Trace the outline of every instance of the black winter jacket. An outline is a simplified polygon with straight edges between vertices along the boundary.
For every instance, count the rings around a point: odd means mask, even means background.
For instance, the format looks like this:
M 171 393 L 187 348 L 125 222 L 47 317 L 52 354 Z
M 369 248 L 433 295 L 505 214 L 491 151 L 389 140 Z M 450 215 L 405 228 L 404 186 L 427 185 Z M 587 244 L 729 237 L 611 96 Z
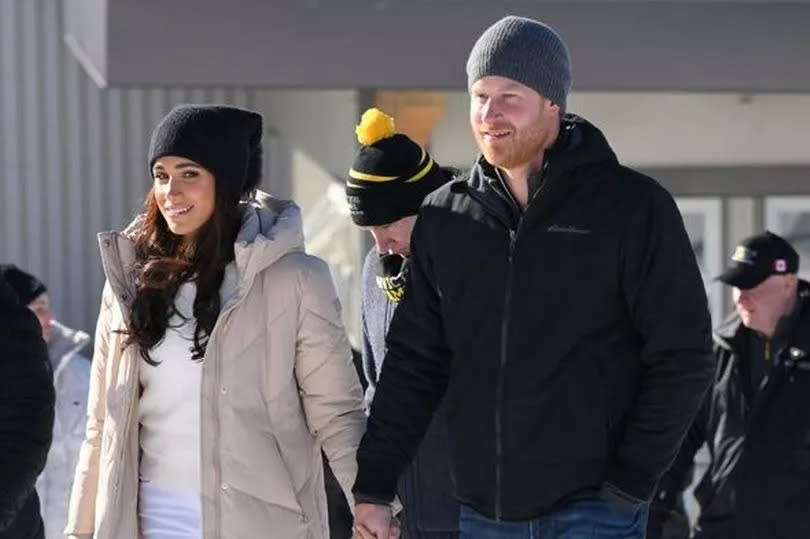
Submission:
M 481 158 L 466 180 L 448 184 L 427 197 L 412 235 L 411 277 L 388 334 L 388 352 L 358 456 L 359 472 L 354 491 L 364 496 L 391 499 L 398 477 L 414 454 L 437 404 L 445 393 L 450 444 L 459 501 L 494 519 L 523 520 L 543 515 L 582 489 L 603 487 L 610 496 L 635 505 L 650 498 L 659 477 L 670 464 L 712 378 L 711 333 L 704 286 L 680 215 L 671 196 L 653 180 L 620 165 L 600 131 L 582 119 L 567 117 L 554 148 L 546 152 L 540 187 L 522 215 L 501 195 L 496 171 Z
M 713 388 L 708 394 L 676 460 L 662 479 L 656 500 L 665 505 L 675 506 L 678 497 L 690 482 L 693 459 L 698 449 L 707 441 L 711 464 L 693 493 L 701 507 L 698 537 L 709 539 L 805 539 L 810 536 L 810 283 L 800 281 L 798 316 L 791 329 L 786 346 L 774 352 L 768 375 L 756 389 L 751 382 L 749 331 L 735 314 L 715 331 L 715 351 L 718 367 Z
M 52 374 L 47 348 L 41 336 L 41 328 L 35 316 L 25 307 L 18 305 L 4 282 L 0 281 L 0 539 L 32 539 L 44 537 L 38 501 L 34 488 L 37 477 L 44 467 L 51 441 L 54 416 L 54 394 Z

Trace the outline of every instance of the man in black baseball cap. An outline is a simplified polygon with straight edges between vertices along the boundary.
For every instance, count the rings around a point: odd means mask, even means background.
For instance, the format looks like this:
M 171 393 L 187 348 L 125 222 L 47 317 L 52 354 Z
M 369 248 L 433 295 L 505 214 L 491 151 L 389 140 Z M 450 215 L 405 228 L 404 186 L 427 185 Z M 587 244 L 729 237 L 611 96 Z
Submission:
M 736 248 L 731 259 L 731 264 L 717 279 L 732 287 L 732 292 L 735 308 L 744 326 L 768 339 L 772 339 L 782 319 L 793 311 L 797 302 L 799 258 L 798 254 L 788 242 L 776 234 L 767 231 L 744 240 Z
M 661 481 L 651 512 L 648 533 L 650 539 L 666 538 L 667 520 L 676 520 L 682 493 L 690 482 L 694 455 L 704 442 L 709 444 L 710 464 L 694 493 L 702 509 L 693 538 L 750 539 L 768 537 L 805 538 L 810 527 L 810 436 L 810 407 L 806 398 L 810 391 L 810 284 L 798 278 L 799 254 L 786 240 L 768 231 L 746 239 L 733 251 L 730 265 L 717 279 L 732 287 L 732 295 L 736 312 L 715 331 L 714 351 L 718 366 L 715 383 L 685 440 L 680 453 Z

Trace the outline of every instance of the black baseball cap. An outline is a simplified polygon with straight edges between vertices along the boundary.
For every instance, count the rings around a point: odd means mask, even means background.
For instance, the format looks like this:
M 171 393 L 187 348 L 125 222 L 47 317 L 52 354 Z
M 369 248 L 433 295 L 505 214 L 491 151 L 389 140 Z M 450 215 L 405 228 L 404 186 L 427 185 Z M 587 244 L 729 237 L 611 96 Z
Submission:
M 772 275 L 793 274 L 797 273 L 799 268 L 799 256 L 795 249 L 783 238 L 768 231 L 745 239 L 737 246 L 731 258 L 732 264 L 721 274 L 715 279 L 731 286 L 744 290 L 754 288 Z

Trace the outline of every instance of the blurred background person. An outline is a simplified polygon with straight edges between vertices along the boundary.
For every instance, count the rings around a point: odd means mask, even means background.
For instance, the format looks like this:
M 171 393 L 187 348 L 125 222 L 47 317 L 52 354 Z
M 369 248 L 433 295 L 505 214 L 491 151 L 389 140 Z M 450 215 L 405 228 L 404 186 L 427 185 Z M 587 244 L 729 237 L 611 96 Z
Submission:
M 33 314 L 20 303 L 13 289 L 0 274 L 0 539 L 41 539 L 45 537 L 35 483 L 45 464 L 51 442 L 54 414 L 54 396 L 52 371 L 39 324 Z
M 36 485 L 47 538 L 60 538 L 66 522 L 69 497 L 79 450 L 84 434 L 90 371 L 90 360 L 80 352 L 91 343 L 89 335 L 82 331 L 72 329 L 55 320 L 46 285 L 34 276 L 13 265 L 1 265 L 0 272 L 15 291 L 21 303 L 26 306 L 35 314 L 41 326 L 43 339 L 47 345 L 53 373 L 55 393 L 55 408 L 53 438 L 46 465 Z
M 714 383 L 672 466 L 662 478 L 654 501 L 648 532 L 650 539 L 688 538 L 688 529 L 675 536 L 675 523 L 683 520 L 681 498 L 691 479 L 695 454 L 705 442 L 708 448 L 709 465 L 694 491 L 700 510 L 693 536 L 700 539 L 803 539 L 810 533 L 810 372 L 810 284 L 798 277 L 800 257 L 791 244 L 776 234 L 765 232 L 747 238 L 734 250 L 729 268 L 717 278 L 731 288 L 736 312 L 715 330 L 714 352 L 718 365 Z

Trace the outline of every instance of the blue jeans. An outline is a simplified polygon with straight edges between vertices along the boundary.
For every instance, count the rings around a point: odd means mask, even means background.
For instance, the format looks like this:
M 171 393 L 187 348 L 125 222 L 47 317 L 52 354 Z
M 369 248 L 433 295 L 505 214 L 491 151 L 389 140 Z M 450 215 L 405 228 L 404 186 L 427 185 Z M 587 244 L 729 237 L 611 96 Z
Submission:
M 461 505 L 460 518 L 460 539 L 644 539 L 645 535 L 649 507 L 646 503 L 633 513 L 617 508 L 595 495 L 576 499 L 552 513 L 532 521 L 496 521 L 488 518 L 466 506 Z

